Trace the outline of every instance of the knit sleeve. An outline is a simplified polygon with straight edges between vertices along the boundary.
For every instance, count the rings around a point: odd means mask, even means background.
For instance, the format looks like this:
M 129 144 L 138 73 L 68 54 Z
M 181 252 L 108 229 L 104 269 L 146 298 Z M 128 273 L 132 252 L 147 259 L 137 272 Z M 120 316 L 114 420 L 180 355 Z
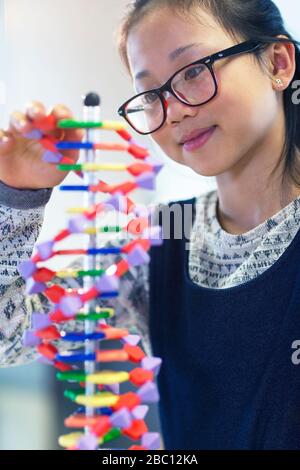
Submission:
M 41 230 L 44 213 L 44 206 L 27 209 L 18 209 L 1 205 L 0 210 L 0 228 L 1 232 L 0 267 L 0 367 L 10 366 L 28 363 L 36 359 L 38 355 L 34 348 L 23 346 L 22 339 L 24 332 L 32 327 L 31 322 L 33 312 L 48 314 L 54 307 L 43 294 L 26 295 L 25 288 L 25 282 L 17 269 L 20 264 L 31 257 L 34 245 Z M 148 266 L 143 265 L 132 269 L 121 279 L 118 299 L 102 300 L 98 303 L 104 307 L 110 305 L 115 307 L 116 314 L 111 321 L 113 326 L 128 328 L 131 333 L 137 333 L 141 335 L 145 349 L 149 350 L 148 327 Z M 59 282 L 62 287 L 77 289 L 82 287 L 82 280 L 69 278 L 64 280 L 55 278 L 54 282 Z M 80 330 L 83 326 L 78 322 L 71 322 L 63 326 L 65 330 Z M 79 258 L 68 267 L 74 269 L 82 269 L 83 259 Z M 117 260 L 110 254 L 105 259 L 105 266 L 112 264 Z M 74 344 L 65 344 L 63 349 L 78 347 Z
M 23 362 L 23 351 L 21 339 L 24 331 L 29 326 L 31 313 L 34 308 L 29 298 L 25 294 L 25 283 L 18 270 L 19 264 L 31 257 L 33 247 L 41 230 L 44 213 L 44 207 L 51 195 L 52 189 L 30 190 L 19 190 L 8 186 L 0 181 L 0 310 L 0 366 L 4 366 L 16 364 Z M 43 309 L 47 308 L 44 303 Z

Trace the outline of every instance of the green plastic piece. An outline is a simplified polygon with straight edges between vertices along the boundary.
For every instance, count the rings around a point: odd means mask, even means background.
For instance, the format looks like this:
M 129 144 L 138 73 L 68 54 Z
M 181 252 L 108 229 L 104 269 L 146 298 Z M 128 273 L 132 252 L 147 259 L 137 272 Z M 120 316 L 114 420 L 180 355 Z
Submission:
M 105 270 L 103 269 L 99 270 L 86 270 L 78 271 L 77 274 L 78 277 L 90 276 L 91 277 L 97 277 L 103 275 L 105 272 Z
M 65 129 L 86 129 L 99 128 L 103 127 L 103 123 L 101 122 L 83 121 L 79 121 L 66 119 L 58 122 L 58 128 Z
M 78 395 L 82 395 L 83 392 L 82 389 L 77 389 L 79 390 L 65 390 L 64 393 L 64 397 L 69 399 L 73 401 L 75 401 Z
M 111 318 L 111 316 L 109 312 L 103 312 L 99 313 L 91 313 L 84 315 L 86 314 L 80 314 L 76 315 L 76 320 L 83 321 L 87 320 L 92 321 L 97 321 L 101 319 L 104 319 Z
M 82 169 L 82 165 L 80 164 L 60 164 L 62 165 L 58 165 L 57 168 L 62 171 L 72 171 L 70 170 L 77 171 L 81 171 Z
M 122 227 L 120 226 L 104 226 L 99 229 L 100 232 L 106 233 L 110 232 L 112 233 L 117 232 L 117 233 L 122 231 Z
M 85 382 L 86 376 L 85 372 L 83 371 L 67 371 L 65 372 L 58 372 L 56 375 L 57 379 L 61 381 L 70 380 L 70 381 Z
M 106 442 L 111 441 L 111 440 L 119 438 L 122 434 L 120 430 L 116 428 L 112 428 L 108 433 L 103 436 L 103 443 Z

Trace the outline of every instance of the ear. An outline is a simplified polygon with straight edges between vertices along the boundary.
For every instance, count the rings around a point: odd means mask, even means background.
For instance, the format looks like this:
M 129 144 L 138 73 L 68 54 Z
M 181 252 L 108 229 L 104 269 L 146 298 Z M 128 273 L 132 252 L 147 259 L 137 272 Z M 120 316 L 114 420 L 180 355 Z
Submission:
M 296 68 L 295 47 L 292 42 L 288 42 L 284 43 L 273 43 L 269 53 L 271 72 L 273 79 L 273 88 L 276 90 L 282 91 L 287 88 L 290 84 L 295 74 Z M 280 35 L 277 37 L 287 38 L 286 36 Z

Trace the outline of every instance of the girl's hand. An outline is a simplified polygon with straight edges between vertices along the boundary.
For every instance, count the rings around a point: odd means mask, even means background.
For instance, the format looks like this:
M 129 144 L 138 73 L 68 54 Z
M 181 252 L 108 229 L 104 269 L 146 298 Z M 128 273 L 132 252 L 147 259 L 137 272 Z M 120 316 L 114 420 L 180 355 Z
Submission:
M 46 110 L 43 104 L 37 101 L 34 101 L 28 104 L 25 113 L 18 111 L 11 114 L 9 128 L 5 130 L 0 129 L 0 180 L 9 186 L 20 189 L 40 189 L 53 187 L 60 184 L 66 176 L 68 172 L 63 172 L 57 169 L 55 164 L 46 163 L 42 159 L 43 155 L 46 150 L 38 140 L 28 139 L 25 135 L 29 133 L 34 129 L 33 120 L 42 118 L 47 116 Z M 55 127 L 49 131 L 43 133 L 47 136 L 51 136 L 63 141 L 82 141 L 84 133 L 82 130 L 72 129 L 63 131 Z M 69 109 L 63 105 L 56 105 L 48 115 L 52 115 L 55 119 L 55 123 L 62 119 L 72 119 L 73 115 Z M 70 157 L 76 162 L 79 157 L 79 151 L 69 151 L 61 152 L 62 155 Z

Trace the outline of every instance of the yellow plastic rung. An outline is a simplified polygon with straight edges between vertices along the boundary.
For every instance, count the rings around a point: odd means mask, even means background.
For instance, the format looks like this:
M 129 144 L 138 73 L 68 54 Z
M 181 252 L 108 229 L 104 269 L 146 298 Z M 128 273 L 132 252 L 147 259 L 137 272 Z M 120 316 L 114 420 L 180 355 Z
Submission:
M 93 374 L 87 376 L 86 381 L 95 384 L 107 385 L 125 382 L 128 381 L 130 376 L 128 372 L 124 371 L 103 371 Z
M 69 214 L 81 214 L 85 212 L 86 210 L 86 208 L 80 207 L 74 207 L 72 208 L 68 208 L 66 212 Z
M 78 432 L 75 432 L 60 436 L 58 440 L 59 445 L 64 448 L 72 448 L 77 446 L 78 444 L 79 439 L 84 436 L 84 433 Z M 99 437 L 98 442 L 99 446 L 103 444 L 103 438 Z
M 59 271 L 56 273 L 57 277 L 62 278 L 68 278 L 66 277 L 74 278 L 78 277 L 78 271 L 74 270 L 69 270 L 67 271 Z
M 82 395 L 77 396 L 75 400 L 75 402 L 81 405 L 87 406 L 90 407 L 105 407 L 114 406 L 117 402 L 119 399 L 119 397 L 109 392 L 102 392 L 102 393 L 95 395 L 88 396 Z
M 84 434 L 80 432 L 76 432 L 72 433 L 60 436 L 58 440 L 59 445 L 64 448 L 68 448 L 73 447 L 77 445 L 78 441 Z
M 106 164 L 88 163 L 84 163 L 81 167 L 82 171 L 126 171 L 128 166 L 129 165 L 119 164 Z
M 113 130 L 117 131 L 119 130 L 123 130 L 127 129 L 127 125 L 123 123 L 115 121 L 111 121 L 107 120 L 108 121 L 103 121 L 102 124 L 101 128 L 107 130 Z

